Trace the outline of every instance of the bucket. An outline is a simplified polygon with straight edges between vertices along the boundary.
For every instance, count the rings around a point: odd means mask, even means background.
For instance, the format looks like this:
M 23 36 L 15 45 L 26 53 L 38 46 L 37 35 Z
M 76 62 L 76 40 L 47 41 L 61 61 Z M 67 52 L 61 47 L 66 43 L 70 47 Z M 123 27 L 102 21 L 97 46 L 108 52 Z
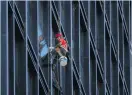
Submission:
M 66 66 L 67 64 L 67 57 L 63 56 L 62 55 L 59 59 L 60 65 L 62 66 Z

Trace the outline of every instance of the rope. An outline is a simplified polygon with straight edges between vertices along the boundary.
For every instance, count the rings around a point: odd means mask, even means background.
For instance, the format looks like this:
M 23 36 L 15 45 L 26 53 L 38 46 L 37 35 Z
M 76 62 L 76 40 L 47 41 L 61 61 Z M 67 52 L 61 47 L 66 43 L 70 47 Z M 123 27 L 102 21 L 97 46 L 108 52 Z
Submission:
M 58 72 L 59 74 L 58 67 L 58 60 L 57 61 L 57 80 L 59 81 L 59 75 Z M 58 81 L 58 83 L 59 87 L 60 85 Z M 59 95 L 59 91 L 58 90 L 58 95 Z M 58 56 L 56 57 L 58 58 Z
M 56 79 L 54 80 L 56 80 L 56 84 L 58 89 L 58 95 L 60 95 L 59 92 L 63 93 L 62 92 L 62 91 L 59 81 L 60 81 L 59 76 L 59 71 L 58 67 L 59 67 L 58 63 L 59 63 L 58 59 L 59 57 L 57 55 L 57 60 L 55 64 L 56 64 L 55 69 L 53 71 Z M 55 57 L 54 59 L 56 59 Z

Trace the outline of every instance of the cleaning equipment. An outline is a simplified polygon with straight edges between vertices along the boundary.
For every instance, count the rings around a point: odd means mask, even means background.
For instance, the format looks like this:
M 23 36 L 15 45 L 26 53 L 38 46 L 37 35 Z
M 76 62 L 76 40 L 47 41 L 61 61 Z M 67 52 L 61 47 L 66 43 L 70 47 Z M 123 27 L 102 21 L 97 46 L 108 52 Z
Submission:
M 59 59 L 60 65 L 62 66 L 66 66 L 67 64 L 67 57 L 63 56 L 62 55 Z

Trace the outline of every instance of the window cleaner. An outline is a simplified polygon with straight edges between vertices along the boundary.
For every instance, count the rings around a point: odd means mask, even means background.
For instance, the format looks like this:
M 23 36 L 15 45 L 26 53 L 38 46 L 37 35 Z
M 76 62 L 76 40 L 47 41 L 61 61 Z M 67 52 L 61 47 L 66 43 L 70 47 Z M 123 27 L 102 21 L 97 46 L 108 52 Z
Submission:
M 54 57 L 53 58 L 57 55 L 60 57 L 56 59 L 60 59 L 59 60 L 61 66 L 66 66 L 67 64 L 67 62 L 68 58 L 67 60 L 68 48 L 67 41 L 65 40 L 61 33 L 57 33 L 56 35 L 55 33 L 55 41 L 56 39 L 55 43 L 56 43 L 55 47 L 49 47 L 50 52 L 52 53 Z M 55 74 L 56 68 L 55 70 L 56 66 L 56 63 L 54 63 L 52 64 L 53 68 L 52 67 L 53 71 L 53 83 L 61 92 L 62 93 L 63 93 L 62 89 L 57 80 L 58 76 Z
M 55 48 L 55 49 L 59 56 L 60 56 L 59 61 L 61 65 L 62 66 L 66 66 L 67 64 L 67 57 L 66 56 L 68 52 L 68 46 L 66 41 L 63 37 L 61 33 L 58 33 L 55 35 L 56 39 L 56 44 L 57 44 Z
M 61 33 L 56 33 L 58 34 L 55 34 L 56 41 L 56 45 L 54 49 L 54 47 L 50 47 L 50 51 L 51 51 L 55 50 L 56 52 L 59 56 L 59 61 L 61 66 L 66 66 L 67 64 L 67 57 L 66 56 L 68 52 L 68 46 L 66 41 L 63 37 Z

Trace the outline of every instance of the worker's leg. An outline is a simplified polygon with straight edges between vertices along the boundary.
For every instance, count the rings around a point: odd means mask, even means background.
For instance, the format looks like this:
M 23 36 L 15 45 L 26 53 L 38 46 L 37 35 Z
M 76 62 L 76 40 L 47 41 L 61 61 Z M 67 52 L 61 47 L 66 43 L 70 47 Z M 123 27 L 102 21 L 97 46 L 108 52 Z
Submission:
M 63 56 L 66 56 L 67 51 L 63 48 L 60 48 L 60 52 L 61 52 Z
M 60 47 L 61 48 L 56 48 L 56 51 L 60 57 L 62 56 L 66 56 L 67 52 L 65 49 Z

